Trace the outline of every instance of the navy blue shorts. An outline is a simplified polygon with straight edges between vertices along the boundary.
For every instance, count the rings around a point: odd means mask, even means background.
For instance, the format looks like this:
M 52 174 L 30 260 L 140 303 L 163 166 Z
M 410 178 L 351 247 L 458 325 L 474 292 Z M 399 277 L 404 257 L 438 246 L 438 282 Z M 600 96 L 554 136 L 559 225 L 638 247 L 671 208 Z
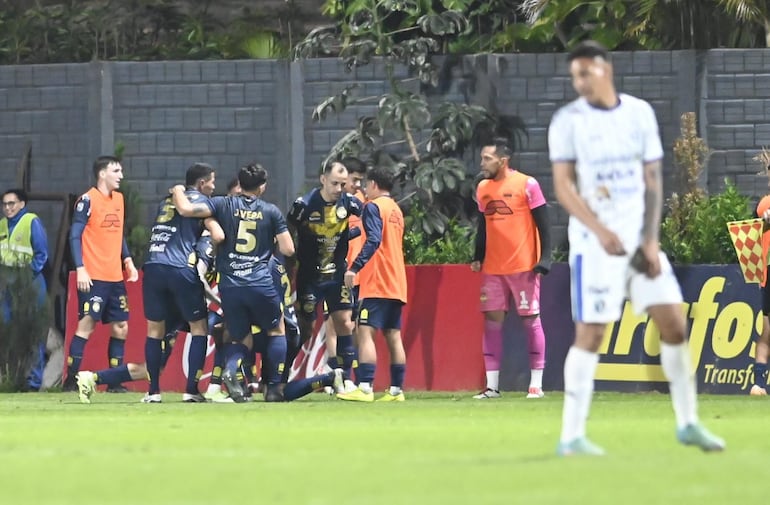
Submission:
M 159 264 L 148 264 L 144 266 L 143 287 L 143 293 L 144 315 L 147 320 L 157 322 L 180 317 L 187 322 L 197 321 L 206 318 L 207 312 L 204 287 L 195 270 L 190 267 L 180 268 Z
M 235 341 L 240 341 L 251 333 L 251 325 L 259 326 L 263 331 L 277 328 L 282 315 L 281 299 L 274 287 L 220 287 L 220 292 L 225 323 L 230 334 Z
M 297 298 L 299 306 L 299 316 L 307 318 L 315 318 L 317 304 L 324 300 L 324 310 L 330 313 L 342 310 L 352 310 L 354 306 L 354 301 L 353 294 L 349 288 L 345 287 L 341 281 L 332 281 L 320 283 L 302 283 L 298 281 L 297 286 Z
M 84 292 L 78 291 L 79 319 L 83 319 L 86 316 L 91 316 L 95 322 L 107 323 L 127 321 L 129 318 L 129 309 L 126 289 L 124 280 L 112 282 L 93 280 L 93 284 L 89 292 Z
M 404 303 L 399 300 L 382 298 L 370 298 L 361 300 L 359 307 L 358 324 L 372 327 L 384 330 L 401 328 L 401 314 Z

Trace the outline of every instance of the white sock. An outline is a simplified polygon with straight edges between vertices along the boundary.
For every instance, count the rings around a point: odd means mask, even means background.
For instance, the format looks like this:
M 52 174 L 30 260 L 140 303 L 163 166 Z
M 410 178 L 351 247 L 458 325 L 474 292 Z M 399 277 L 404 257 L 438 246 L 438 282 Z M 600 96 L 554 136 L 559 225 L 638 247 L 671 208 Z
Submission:
M 486 371 L 486 380 L 487 388 L 492 390 L 499 391 L 499 370 L 493 371 Z
M 586 422 L 590 408 L 594 386 L 594 377 L 599 358 L 598 354 L 572 346 L 569 350 L 565 361 L 564 374 L 565 391 L 562 422 L 561 443 L 567 443 L 585 436 L 586 428 Z
M 403 390 L 399 387 L 395 386 L 390 386 L 389 390 L 389 394 L 393 396 L 395 396 L 399 395 L 402 391 Z
M 359 382 L 359 387 L 364 393 L 368 393 L 372 392 L 372 388 L 371 383 L 365 382 L 361 382 L 360 384 Z
M 682 428 L 689 424 L 694 424 L 698 422 L 696 388 L 693 374 L 690 369 L 690 357 L 687 343 L 675 344 L 674 345 L 661 342 L 661 365 L 669 383 L 671 398 L 678 428 Z
M 532 369 L 531 371 L 530 388 L 537 388 L 542 389 L 542 385 L 543 369 Z

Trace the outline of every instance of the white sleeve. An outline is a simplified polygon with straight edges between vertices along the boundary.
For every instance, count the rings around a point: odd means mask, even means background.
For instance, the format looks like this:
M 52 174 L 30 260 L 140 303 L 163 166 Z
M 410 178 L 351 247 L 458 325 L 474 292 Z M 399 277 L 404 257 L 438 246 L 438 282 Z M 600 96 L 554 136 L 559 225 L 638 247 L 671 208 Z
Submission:
M 660 160 L 664 157 L 657 119 L 654 111 L 649 103 L 643 101 L 644 107 L 643 135 L 643 160 L 645 163 Z
M 549 158 L 551 162 L 568 161 L 576 161 L 573 132 L 573 126 L 570 119 L 575 116 L 567 113 L 564 109 L 561 109 L 554 114 L 548 130 L 548 138 Z

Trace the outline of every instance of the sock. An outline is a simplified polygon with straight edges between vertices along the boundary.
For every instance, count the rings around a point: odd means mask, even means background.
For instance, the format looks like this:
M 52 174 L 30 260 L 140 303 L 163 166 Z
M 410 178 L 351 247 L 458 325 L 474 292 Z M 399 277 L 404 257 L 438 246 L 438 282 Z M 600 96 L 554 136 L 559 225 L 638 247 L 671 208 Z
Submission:
M 486 371 L 486 380 L 487 388 L 494 390 L 499 392 L 499 370 L 495 370 L 491 371 Z
M 327 357 L 327 366 L 333 370 L 342 366 L 341 359 L 340 360 L 339 356 L 330 356 L 332 357 Z
M 293 381 L 287 384 L 284 389 L 284 401 L 291 401 L 304 396 L 312 392 L 325 386 L 332 386 L 334 379 L 334 373 L 330 371 L 330 373 Z
M 690 370 L 689 355 L 688 347 L 686 343 L 672 345 L 661 342 L 661 364 L 664 372 L 669 382 L 670 393 L 676 420 L 677 427 L 682 428 L 689 424 L 694 424 L 698 422 L 697 409 L 696 389 L 694 377 Z
M 405 375 L 405 364 L 391 364 L 390 367 L 391 384 L 391 389 L 394 387 L 398 388 L 399 392 L 403 386 L 404 379 Z
M 502 323 L 488 320 L 485 320 L 482 346 L 485 368 L 487 372 L 487 387 L 490 389 L 499 390 L 499 372 L 503 352 L 502 331 Z M 488 372 L 494 372 L 493 376 Z
M 598 354 L 572 346 L 567 355 L 564 367 L 564 376 L 565 392 L 562 421 L 561 442 L 566 443 L 585 436 L 586 428 L 586 422 L 590 408 L 594 385 L 594 377 L 599 358 Z
M 357 379 L 359 379 L 359 387 L 363 390 L 367 391 L 371 391 L 372 385 L 374 379 L 376 368 L 376 364 L 372 363 L 359 363 L 357 370 Z
M 109 364 L 110 368 L 114 368 L 122 365 L 123 363 L 125 346 L 125 340 L 123 340 L 111 337 L 109 341 L 108 348 L 108 352 Z
M 241 365 L 244 360 L 247 353 L 250 352 L 246 346 L 239 342 L 233 342 L 224 345 L 224 370 L 234 374 L 239 380 L 243 378 L 243 375 L 241 369 Z
M 282 382 L 287 383 L 295 359 L 301 349 L 301 345 L 299 335 L 291 332 L 286 335 L 287 341 L 287 350 L 284 371 L 282 375 Z
M 533 317 L 526 317 L 522 319 L 528 338 L 529 357 L 530 369 L 543 369 L 545 364 L 545 336 L 543 330 L 540 315 Z
M 755 362 L 753 370 L 754 370 L 754 384 L 760 387 L 765 388 L 767 387 L 767 376 L 768 372 L 766 363 Z
M 542 385 L 543 369 L 532 369 L 531 371 L 530 388 L 537 388 L 542 389 Z
M 353 368 L 357 366 L 357 350 L 355 347 L 352 335 L 337 336 L 337 356 L 341 363 L 343 371 L 343 378 L 346 380 L 351 380 Z
M 244 377 L 244 381 L 248 384 L 255 382 L 256 360 L 256 353 L 252 352 L 248 352 L 242 364 L 242 369 Z
M 75 375 L 78 373 L 83 356 L 85 346 L 88 340 L 77 335 L 74 335 L 70 343 L 68 357 L 67 376 L 74 379 Z
M 148 336 L 145 342 L 145 358 L 149 382 L 148 394 L 156 394 L 160 393 L 159 380 L 162 363 L 162 354 L 163 340 L 152 338 Z
M 224 353 L 220 346 L 215 348 L 212 372 L 210 378 L 210 384 L 215 385 L 221 385 L 222 381 L 221 376 L 224 365 Z
M 174 346 L 176 341 L 176 331 L 169 333 L 167 333 L 161 341 L 162 343 L 162 351 L 161 368 L 165 367 L 173 351 Z
M 283 334 L 278 336 L 267 336 L 266 349 L 263 361 L 263 367 L 267 368 L 263 374 L 267 380 L 268 385 L 278 384 L 281 382 L 285 366 L 287 347 L 286 338 Z
M 187 394 L 199 394 L 198 383 L 203 372 L 206 354 L 207 336 L 197 335 L 191 337 L 191 342 L 188 354 L 188 374 L 186 388 Z
M 127 364 L 123 364 L 118 366 L 100 371 L 95 374 L 95 380 L 97 384 L 105 384 L 109 385 L 118 384 L 132 380 Z

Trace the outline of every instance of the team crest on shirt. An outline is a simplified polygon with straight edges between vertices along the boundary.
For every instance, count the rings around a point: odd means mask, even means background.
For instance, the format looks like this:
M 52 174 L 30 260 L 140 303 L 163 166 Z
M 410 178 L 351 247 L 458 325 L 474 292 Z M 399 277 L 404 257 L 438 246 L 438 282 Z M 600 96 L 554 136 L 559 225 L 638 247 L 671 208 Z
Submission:
M 598 186 L 595 192 L 597 199 L 610 199 L 611 197 L 609 190 L 606 185 L 600 185 L 602 186 Z
M 347 210 L 343 207 L 337 207 L 336 210 L 336 215 L 338 219 L 345 219 L 348 215 L 348 214 Z

